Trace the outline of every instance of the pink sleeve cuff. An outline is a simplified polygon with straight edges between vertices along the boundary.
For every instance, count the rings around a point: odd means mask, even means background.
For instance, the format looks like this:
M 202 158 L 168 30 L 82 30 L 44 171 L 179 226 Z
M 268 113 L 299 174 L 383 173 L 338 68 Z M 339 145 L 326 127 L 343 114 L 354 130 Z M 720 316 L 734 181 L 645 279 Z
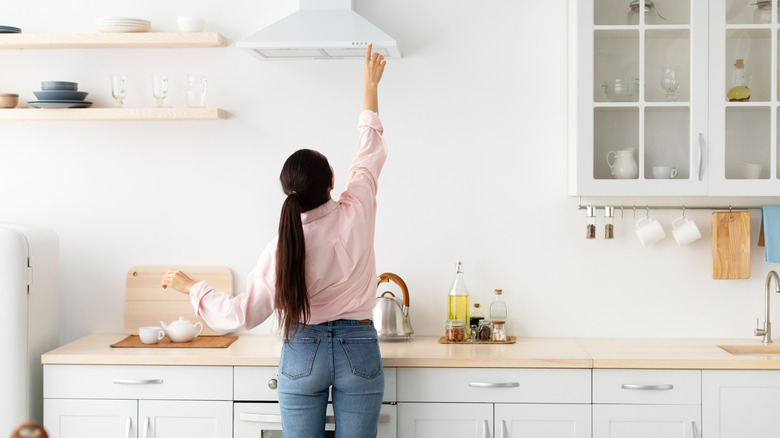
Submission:
M 191 303 L 195 311 L 196 316 L 200 317 L 201 315 L 199 310 L 201 301 L 206 294 L 213 291 L 213 287 L 205 280 L 197 283 L 192 287 L 189 294 Z
M 379 114 L 375 112 L 370 110 L 364 110 L 359 114 L 359 119 L 358 128 L 365 126 L 367 126 L 378 131 L 381 135 L 383 132 L 383 127 L 378 115 Z

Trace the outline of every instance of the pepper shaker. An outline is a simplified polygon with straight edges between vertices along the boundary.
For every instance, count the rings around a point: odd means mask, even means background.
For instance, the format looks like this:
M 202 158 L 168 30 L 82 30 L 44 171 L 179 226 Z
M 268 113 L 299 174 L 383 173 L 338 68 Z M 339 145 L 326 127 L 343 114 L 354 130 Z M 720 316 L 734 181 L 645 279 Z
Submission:
M 595 239 L 596 235 L 596 207 L 589 204 L 586 208 L 586 239 Z
M 614 239 L 614 206 L 605 206 L 605 230 L 604 239 Z

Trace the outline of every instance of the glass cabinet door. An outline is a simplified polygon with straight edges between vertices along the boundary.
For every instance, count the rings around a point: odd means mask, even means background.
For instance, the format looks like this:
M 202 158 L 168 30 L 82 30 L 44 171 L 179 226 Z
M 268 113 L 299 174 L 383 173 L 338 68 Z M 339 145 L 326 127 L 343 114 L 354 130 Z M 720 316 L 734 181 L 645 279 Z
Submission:
M 634 195 L 703 195 L 707 193 L 706 139 L 708 100 L 707 0 L 573 0 L 569 2 L 572 25 L 570 62 L 574 73 L 571 105 L 576 119 L 572 166 L 576 166 L 576 177 L 569 193 L 577 195 Z
M 710 78 L 711 82 L 710 101 L 711 133 L 713 146 L 711 159 L 712 167 L 710 191 L 712 195 L 777 195 L 780 185 L 778 178 L 778 104 L 780 97 L 778 86 L 778 6 L 776 1 L 736 0 L 726 0 L 710 3 Z

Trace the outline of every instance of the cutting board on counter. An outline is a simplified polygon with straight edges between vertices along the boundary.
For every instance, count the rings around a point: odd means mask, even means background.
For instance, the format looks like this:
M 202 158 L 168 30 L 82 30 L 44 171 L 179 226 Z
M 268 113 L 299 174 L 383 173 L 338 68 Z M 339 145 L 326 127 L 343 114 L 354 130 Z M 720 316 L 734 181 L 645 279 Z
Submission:
M 124 326 L 127 334 L 138 335 L 138 327 L 147 326 L 160 326 L 160 320 L 167 324 L 182 317 L 192 322 L 201 321 L 204 327 L 201 335 L 220 335 L 223 333 L 212 330 L 201 318 L 197 318 L 191 304 L 189 295 L 161 287 L 162 278 L 169 269 L 179 269 L 196 281 L 207 280 L 217 292 L 233 295 L 233 277 L 229 268 L 220 266 L 136 266 L 127 271 L 124 310 Z
M 745 211 L 735 211 L 731 212 L 712 212 L 712 279 L 745 279 L 750 278 L 750 213 Z

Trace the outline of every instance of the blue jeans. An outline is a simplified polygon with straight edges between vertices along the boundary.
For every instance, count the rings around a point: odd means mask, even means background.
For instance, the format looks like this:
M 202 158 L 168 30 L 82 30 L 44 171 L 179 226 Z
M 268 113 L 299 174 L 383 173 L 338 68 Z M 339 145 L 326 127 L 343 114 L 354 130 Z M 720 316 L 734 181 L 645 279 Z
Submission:
M 378 420 L 384 391 L 384 378 L 383 367 L 375 329 L 372 323 L 352 320 L 339 320 L 302 327 L 282 348 L 278 377 L 278 392 L 284 438 L 311 438 L 324 437 L 326 412 L 329 390 L 332 391 L 332 401 L 336 427 L 335 438 L 359 438 L 376 437 Z

